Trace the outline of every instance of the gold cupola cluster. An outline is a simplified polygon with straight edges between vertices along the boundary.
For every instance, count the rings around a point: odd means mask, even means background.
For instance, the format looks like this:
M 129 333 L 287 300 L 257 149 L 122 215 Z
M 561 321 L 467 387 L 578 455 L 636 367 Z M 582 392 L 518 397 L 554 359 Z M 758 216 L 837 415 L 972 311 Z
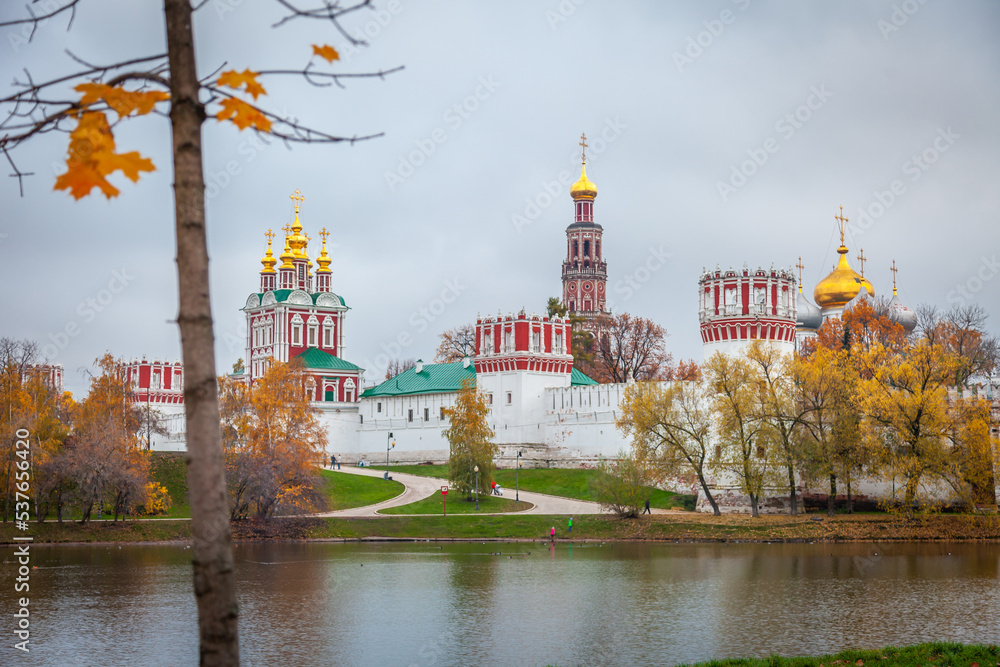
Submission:
M 575 200 L 592 200 L 596 198 L 597 194 L 597 188 L 595 184 L 589 180 L 586 174 L 586 156 L 585 151 L 587 146 L 585 134 L 582 134 L 580 144 L 582 151 L 582 169 L 580 179 L 573 184 L 570 189 L 571 197 Z
M 283 226 L 284 236 L 284 248 L 278 258 L 274 257 L 272 243 L 275 235 L 271 229 L 264 235 L 267 239 L 267 251 L 260 261 L 263 267 L 260 272 L 261 293 L 273 290 L 303 290 L 310 293 L 331 291 L 332 273 L 330 267 L 333 259 L 328 255 L 326 244 L 329 234 L 325 228 L 320 233 L 323 240 L 320 256 L 316 260 L 318 278 L 314 277 L 312 271 L 313 266 L 308 254 L 309 235 L 304 232 L 300 217 L 300 206 L 305 199 L 297 189 L 290 197 L 294 203 L 294 221 L 289 225 Z
M 875 292 L 871 282 L 866 279 L 863 274 L 864 257 L 863 252 L 859 257 L 862 269 L 860 274 L 852 269 L 847 259 L 848 250 L 844 241 L 845 226 L 848 221 L 843 215 L 842 206 L 840 215 L 835 217 L 840 223 L 840 245 L 837 250 L 840 257 L 834 270 L 817 284 L 814 291 L 814 299 L 817 306 L 822 309 L 843 307 L 850 301 L 857 296 L 863 286 L 870 296 L 874 296 Z

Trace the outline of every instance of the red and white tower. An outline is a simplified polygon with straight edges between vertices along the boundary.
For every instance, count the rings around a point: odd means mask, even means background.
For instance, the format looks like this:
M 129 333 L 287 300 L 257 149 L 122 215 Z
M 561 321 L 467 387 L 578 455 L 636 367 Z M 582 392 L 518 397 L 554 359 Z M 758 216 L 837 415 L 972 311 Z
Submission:
M 597 193 L 596 185 L 588 179 L 585 171 L 586 159 L 585 150 L 587 146 L 585 134 L 581 136 L 582 160 L 582 177 L 569 189 L 575 207 L 574 222 L 567 227 L 567 257 L 562 266 L 562 279 L 563 285 L 562 302 L 570 312 L 590 317 L 606 313 L 606 296 L 607 266 L 602 254 L 602 226 L 594 222 L 593 206 Z
M 753 339 L 775 344 L 781 352 L 793 353 L 796 333 L 797 307 L 795 295 L 795 275 L 790 271 L 772 268 L 750 270 L 745 266 L 741 271 L 717 269 L 713 272 L 704 272 L 699 281 L 699 317 L 705 360 L 717 351 L 729 354 L 742 354 Z
M 477 388 L 487 393 L 491 403 L 490 424 L 494 428 L 496 442 L 503 444 L 539 442 L 539 426 L 545 415 L 544 393 L 550 387 L 571 387 L 574 371 L 571 351 L 572 327 L 568 319 L 543 317 L 535 314 L 528 316 L 523 311 L 516 315 L 476 318 L 476 354 L 474 358 Z
M 312 400 L 319 402 L 355 403 L 361 393 L 363 369 L 343 359 L 344 345 L 344 321 L 348 309 L 343 298 L 332 291 L 331 258 L 327 255 L 326 240 L 330 234 L 324 229 L 320 231 L 323 243 L 314 280 L 308 255 L 309 236 L 304 233 L 299 217 L 300 205 L 304 199 L 297 190 L 291 198 L 294 202 L 295 217 L 292 224 L 283 228 L 287 234 L 276 277 L 274 267 L 276 263 L 271 250 L 272 231 L 267 232 L 268 248 L 261 262 L 260 291 L 249 296 L 243 309 L 247 318 L 246 361 L 245 376 L 251 382 L 265 374 L 269 358 L 284 362 L 298 357 L 309 376 L 306 387 Z

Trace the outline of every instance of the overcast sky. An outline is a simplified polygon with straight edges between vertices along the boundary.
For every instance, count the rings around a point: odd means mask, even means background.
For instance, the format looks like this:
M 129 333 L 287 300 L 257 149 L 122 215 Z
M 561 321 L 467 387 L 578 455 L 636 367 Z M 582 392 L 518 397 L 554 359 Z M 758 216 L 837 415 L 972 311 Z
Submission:
M 195 16 L 199 71 L 303 67 L 315 42 L 345 50 L 342 72 L 406 66 L 385 80 L 355 80 L 344 89 L 311 87 L 300 79 L 265 79 L 263 104 L 319 129 L 348 136 L 384 132 L 385 137 L 353 145 L 265 146 L 250 133 L 209 119 L 203 130 L 217 359 L 220 373 L 243 355 L 243 303 L 257 287 L 267 228 L 278 230 L 293 218 L 289 195 L 298 187 L 306 198 L 300 217 L 318 255 L 318 228 L 330 229 L 335 289 L 352 309 L 346 323 L 346 356 L 379 380 L 387 356 L 432 359 L 440 331 L 498 311 L 543 311 L 547 297 L 561 294 L 560 271 L 572 209 L 567 187 L 579 174 L 578 137 L 586 131 L 591 143 L 588 176 L 599 186 L 594 215 L 602 226 L 613 310 L 651 318 L 668 328 L 673 355 L 701 360 L 695 290 L 702 267 L 793 266 L 801 255 L 807 295 L 835 263 L 837 242 L 834 215 L 844 206 L 852 266 L 860 246 L 869 260 L 865 272 L 879 294 L 891 293 L 890 262 L 896 260 L 901 298 L 908 304 L 981 303 L 1000 323 L 1000 168 L 1000 4 L 993 2 L 631 2 L 548 0 L 477 3 L 396 0 L 345 21 L 349 31 L 368 31 L 370 47 L 354 54 L 327 24 L 299 22 L 273 29 L 282 12 L 272 0 L 210 0 Z M 105 349 L 118 356 L 179 359 L 169 121 L 152 115 L 121 125 L 116 134 L 119 151 L 139 150 L 158 167 L 136 184 L 114 177 L 123 194 L 111 202 L 96 194 L 79 202 L 51 188 L 66 153 L 66 135 L 43 136 L 13 154 L 22 170 L 34 172 L 21 198 L 13 178 L 1 181 L 0 278 L 5 304 L 0 335 L 37 340 L 66 370 L 66 387 L 80 395 L 86 388 L 85 370 Z M 61 18 L 42 26 L 30 45 L 9 29 L 0 46 L 3 91 L 27 67 L 37 82 L 77 69 L 63 50 L 100 64 L 164 51 L 162 3 L 83 0 L 70 32 Z M 21 17 L 24 3 L 3 3 L 0 20 Z

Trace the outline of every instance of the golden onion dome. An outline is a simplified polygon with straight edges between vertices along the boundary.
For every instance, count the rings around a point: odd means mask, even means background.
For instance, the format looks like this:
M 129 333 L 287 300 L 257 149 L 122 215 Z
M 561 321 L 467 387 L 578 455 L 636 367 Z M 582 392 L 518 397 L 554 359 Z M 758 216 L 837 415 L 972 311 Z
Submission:
M 818 283 L 814 291 L 814 300 L 821 309 L 844 306 L 859 293 L 862 284 L 870 295 L 875 295 L 874 288 L 868 280 L 853 270 L 848 263 L 846 256 L 849 251 L 846 246 L 841 245 L 837 251 L 841 256 L 836 267 L 831 273 Z
M 264 267 L 261 271 L 261 273 L 275 273 L 274 268 L 277 262 L 277 258 L 274 258 L 271 246 L 271 240 L 274 236 L 270 229 L 265 236 L 268 238 L 268 244 L 265 256 L 260 259 L 261 263 Z
M 279 256 L 282 262 L 280 269 L 295 269 L 292 261 L 295 257 L 289 244 L 289 238 L 286 232 L 284 252 Z M 286 231 L 287 233 L 287 226 Z
M 593 200 L 597 194 L 597 188 L 595 184 L 586 177 L 585 162 L 582 167 L 582 173 L 580 179 L 572 185 L 570 192 L 571 196 L 574 200 L 583 199 Z

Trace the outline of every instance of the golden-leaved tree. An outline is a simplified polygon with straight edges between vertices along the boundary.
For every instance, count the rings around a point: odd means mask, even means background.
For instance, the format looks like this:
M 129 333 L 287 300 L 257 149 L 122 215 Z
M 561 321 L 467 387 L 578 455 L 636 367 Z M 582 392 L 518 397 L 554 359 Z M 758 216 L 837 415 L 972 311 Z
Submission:
M 205 191 L 201 129 L 207 117 L 290 143 L 325 143 L 352 142 L 369 137 L 341 136 L 301 125 L 291 113 L 275 113 L 262 102 L 266 80 L 287 76 L 301 77 L 309 85 L 343 87 L 343 82 L 360 77 L 381 77 L 396 70 L 360 73 L 343 72 L 328 68 L 340 58 L 337 49 L 329 44 L 301 45 L 305 65 L 299 69 L 225 69 L 209 66 L 207 75 L 197 67 L 194 33 L 195 13 L 213 3 L 188 0 L 163 0 L 166 51 L 140 54 L 109 64 L 95 64 L 73 55 L 74 70 L 41 82 L 29 74 L 13 82 L 14 91 L 0 99 L 0 149 L 23 191 L 24 176 L 12 153 L 33 138 L 48 132 L 69 131 L 67 171 L 56 179 L 55 187 L 79 199 L 95 190 L 110 198 L 120 192 L 108 178 L 120 175 L 133 181 L 156 167 L 137 151 L 121 150 L 116 142 L 115 128 L 123 121 L 155 112 L 171 118 L 172 156 L 179 301 L 178 321 L 185 372 L 185 403 L 189 488 L 192 518 L 194 588 L 198 610 L 200 662 L 207 665 L 239 664 L 236 599 L 218 402 L 210 290 L 206 236 Z M 275 0 L 285 15 L 275 27 L 297 20 L 319 20 L 330 24 L 338 38 L 351 48 L 364 45 L 340 25 L 346 15 L 372 6 L 372 0 L 342 3 L 318 1 L 312 7 L 296 0 Z M 71 19 L 86 8 L 87 0 L 68 0 L 57 6 L 0 23 L 2 28 L 30 28 L 30 35 L 56 17 Z M 111 42 L 120 26 L 108 21 L 106 41 Z
M 481 493 L 484 488 L 490 488 L 495 468 L 494 461 L 500 450 L 493 440 L 494 434 L 488 423 L 489 406 L 487 396 L 476 388 L 472 381 L 466 380 L 456 399 L 455 405 L 445 409 L 444 413 L 450 424 L 443 434 L 449 443 L 449 482 L 460 492 L 470 496 L 477 488 L 477 474 L 475 469 L 478 465 L 478 488 Z
M 855 403 L 857 379 L 844 350 L 820 346 L 808 355 L 795 357 L 793 374 L 801 416 L 798 426 L 801 433 L 806 476 L 828 481 L 829 487 L 827 510 L 829 516 L 834 515 L 838 479 L 848 478 L 860 441 L 857 425 L 857 410 Z
M 54 489 L 66 490 L 56 464 L 68 435 L 69 409 L 72 405 L 72 397 L 67 393 L 61 395 L 50 385 L 43 368 L 37 367 L 37 346 L 32 342 L 2 338 L 0 342 L 0 440 L 2 444 L 4 492 L 4 522 L 10 518 L 17 483 L 24 480 L 24 472 L 17 468 L 16 441 L 24 439 L 16 436 L 20 429 L 26 430 L 34 472 L 31 488 L 38 519 L 43 520 L 48 510 L 49 492 Z
M 878 467 L 903 483 L 902 509 L 910 516 L 922 498 L 922 485 L 929 481 L 941 481 L 956 486 L 963 473 L 960 456 L 956 456 L 949 437 L 962 432 L 957 421 L 967 414 L 961 402 L 949 400 L 949 389 L 958 363 L 956 357 L 940 346 L 921 339 L 899 354 L 890 354 L 877 343 L 865 354 L 858 401 L 868 422 L 863 434 L 869 450 L 875 456 Z
M 807 409 L 798 398 L 793 375 L 793 356 L 782 352 L 774 346 L 755 339 L 748 348 L 746 355 L 759 387 L 759 414 L 765 434 L 764 440 L 773 444 L 775 464 L 783 469 L 784 482 L 789 492 L 791 514 L 798 514 L 797 476 L 804 461 L 803 435 L 800 424 Z
M 272 360 L 263 376 L 251 385 L 228 378 L 220 379 L 223 441 L 226 448 L 227 474 L 231 517 L 237 520 L 252 515 L 262 519 L 272 516 L 277 512 L 306 512 L 321 509 L 323 500 L 318 488 L 318 467 L 321 463 L 327 443 L 326 432 L 319 419 L 319 410 L 312 406 L 306 391 L 305 375 L 298 359 L 285 363 Z
M 650 477 L 661 482 L 669 478 L 694 479 L 701 487 L 716 516 L 721 513 L 707 481 L 712 453 L 712 416 L 708 392 L 702 382 L 676 382 L 669 384 L 657 382 L 637 382 L 626 387 L 619 416 L 616 421 L 617 427 L 632 439 L 632 455 Z
M 759 505 L 765 486 L 773 481 L 776 456 L 776 445 L 773 441 L 773 434 L 762 417 L 762 405 L 766 397 L 765 385 L 748 359 L 718 352 L 708 359 L 702 370 L 711 392 L 711 401 L 720 451 L 716 464 L 718 468 L 731 474 L 737 483 L 738 488 L 750 498 L 752 516 L 759 517 Z

